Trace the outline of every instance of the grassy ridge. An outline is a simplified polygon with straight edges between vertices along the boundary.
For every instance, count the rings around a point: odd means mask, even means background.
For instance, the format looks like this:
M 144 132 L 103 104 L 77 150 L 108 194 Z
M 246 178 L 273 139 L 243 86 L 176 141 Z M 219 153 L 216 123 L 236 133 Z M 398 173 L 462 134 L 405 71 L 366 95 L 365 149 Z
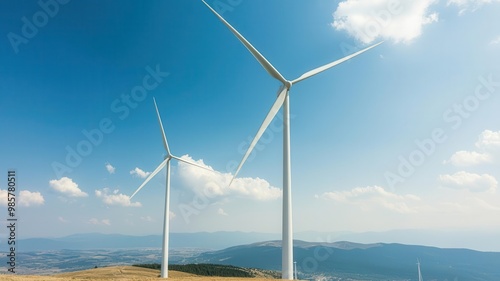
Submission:
M 257 277 L 280 278 L 279 274 L 264 270 L 248 269 L 229 265 L 211 264 L 187 264 L 185 265 L 169 265 L 169 270 L 173 270 L 197 275 L 202 276 L 232 277 L 246 278 Z M 137 264 L 133 266 L 161 270 L 161 265 L 157 263 L 151 264 Z

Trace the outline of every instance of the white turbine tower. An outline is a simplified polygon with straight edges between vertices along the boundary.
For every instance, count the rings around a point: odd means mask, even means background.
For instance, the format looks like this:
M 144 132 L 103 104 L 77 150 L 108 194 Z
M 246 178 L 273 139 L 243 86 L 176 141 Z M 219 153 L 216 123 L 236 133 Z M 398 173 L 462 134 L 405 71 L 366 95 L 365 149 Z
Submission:
M 382 43 L 382 42 L 373 45 L 362 50 L 330 63 L 306 72 L 294 80 L 286 80 L 261 53 L 221 16 L 203 0 L 202 0 L 205 5 L 223 22 L 257 60 L 262 66 L 271 76 L 280 81 L 282 85 L 278 92 L 278 96 L 246 152 L 235 173 L 233 179 L 235 178 L 256 144 L 275 116 L 281 107 L 284 106 L 283 117 L 283 203 L 282 236 L 282 279 L 293 279 L 293 244 L 292 221 L 291 177 L 290 144 L 290 133 L 289 92 L 292 85 L 331 68 L 356 56 Z
M 418 259 L 417 259 L 418 275 L 419 281 L 423 281 L 423 280 L 420 268 L 420 263 Z
M 164 160 L 146 179 L 135 192 L 131 195 L 130 199 L 132 199 L 148 182 L 166 166 L 166 191 L 165 196 L 164 221 L 162 251 L 161 274 L 161 278 L 168 278 L 168 253 L 169 245 L 168 247 L 169 237 L 169 214 L 170 206 L 169 208 L 170 186 L 170 161 L 173 159 L 204 169 L 211 171 L 213 171 L 205 167 L 193 162 L 185 160 L 179 157 L 172 155 L 170 151 L 165 133 L 157 105 L 155 99 L 153 98 L 154 103 L 162 135 L 163 140 L 163 144 L 166 151 L 166 155 Z

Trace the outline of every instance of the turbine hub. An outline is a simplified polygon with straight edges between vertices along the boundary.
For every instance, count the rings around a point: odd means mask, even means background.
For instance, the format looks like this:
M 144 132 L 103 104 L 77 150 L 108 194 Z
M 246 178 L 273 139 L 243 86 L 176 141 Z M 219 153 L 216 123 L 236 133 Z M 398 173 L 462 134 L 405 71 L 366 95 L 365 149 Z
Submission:
M 292 82 L 287 80 L 285 84 L 285 86 L 289 91 L 292 86 L 293 85 Z

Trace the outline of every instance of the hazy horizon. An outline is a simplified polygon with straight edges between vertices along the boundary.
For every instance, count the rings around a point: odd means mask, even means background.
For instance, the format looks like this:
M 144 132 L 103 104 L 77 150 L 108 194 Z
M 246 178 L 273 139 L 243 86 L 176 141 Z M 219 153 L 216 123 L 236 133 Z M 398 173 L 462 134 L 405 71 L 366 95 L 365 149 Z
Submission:
M 314 231 L 296 232 L 293 239 L 309 242 L 331 243 L 345 241 L 354 243 L 369 244 L 378 243 L 414 245 L 426 246 L 442 248 L 468 249 L 485 252 L 500 252 L 500 242 L 494 241 L 500 232 L 484 231 L 485 230 L 475 232 L 462 230 L 401 229 L 379 232 L 351 232 L 347 231 L 333 232 L 318 232 Z M 216 248 L 223 248 L 261 242 L 276 240 L 281 240 L 281 233 L 242 232 L 240 231 L 217 231 L 215 232 L 171 232 L 171 239 L 175 236 L 171 247 L 179 247 L 176 243 L 179 238 L 183 241 L 182 244 L 189 244 L 189 237 L 206 235 L 215 239 L 227 239 L 229 234 L 233 240 L 217 243 L 225 246 Z M 24 237 L 24 239 L 52 239 L 56 240 L 73 236 L 98 235 L 128 235 L 121 233 L 81 232 L 69 235 L 53 236 L 42 236 Z M 161 236 L 163 233 L 153 233 L 145 235 L 129 235 L 133 237 L 156 236 Z M 184 240 L 181 235 L 189 235 Z M 200 241 L 193 241 L 194 244 L 200 244 Z M 210 244 L 205 246 L 209 248 L 213 248 Z M 221 238 L 223 233 L 225 238 Z M 22 247 L 22 240 L 20 244 Z

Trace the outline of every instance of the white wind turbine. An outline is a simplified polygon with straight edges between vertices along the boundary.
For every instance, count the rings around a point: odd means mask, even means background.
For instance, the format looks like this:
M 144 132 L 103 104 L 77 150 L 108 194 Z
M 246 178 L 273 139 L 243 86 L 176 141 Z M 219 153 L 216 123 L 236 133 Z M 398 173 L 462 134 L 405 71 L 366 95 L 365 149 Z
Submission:
M 131 195 L 130 199 L 132 199 L 148 182 L 166 166 L 166 191 L 165 198 L 164 219 L 163 238 L 162 251 L 161 274 L 161 278 L 168 278 L 168 256 L 169 228 L 169 216 L 170 178 L 170 161 L 173 159 L 207 170 L 212 171 L 212 170 L 193 162 L 185 160 L 179 157 L 172 155 L 170 151 L 165 133 L 157 105 L 155 99 L 153 98 L 154 103 L 162 135 L 163 140 L 163 144 L 166 151 L 166 155 L 164 160 L 146 179 L 135 192 Z
M 261 53 L 221 16 L 210 6 L 203 0 L 202 1 L 230 30 L 240 41 L 271 76 L 282 83 L 276 100 L 264 120 L 262 124 L 241 161 L 231 181 L 232 182 L 237 175 L 258 141 L 276 115 L 280 108 L 284 106 L 283 117 L 283 203 L 282 236 L 282 279 L 293 279 L 293 244 L 292 221 L 291 178 L 290 138 L 290 133 L 289 92 L 291 87 L 299 82 L 333 67 L 383 43 L 381 42 L 373 45 L 357 52 L 335 61 L 306 72 L 294 80 L 286 80 Z
M 423 279 L 420 268 L 420 262 L 418 258 L 417 260 L 418 272 L 418 276 L 419 280 L 418 278 L 419 281 L 423 281 Z

